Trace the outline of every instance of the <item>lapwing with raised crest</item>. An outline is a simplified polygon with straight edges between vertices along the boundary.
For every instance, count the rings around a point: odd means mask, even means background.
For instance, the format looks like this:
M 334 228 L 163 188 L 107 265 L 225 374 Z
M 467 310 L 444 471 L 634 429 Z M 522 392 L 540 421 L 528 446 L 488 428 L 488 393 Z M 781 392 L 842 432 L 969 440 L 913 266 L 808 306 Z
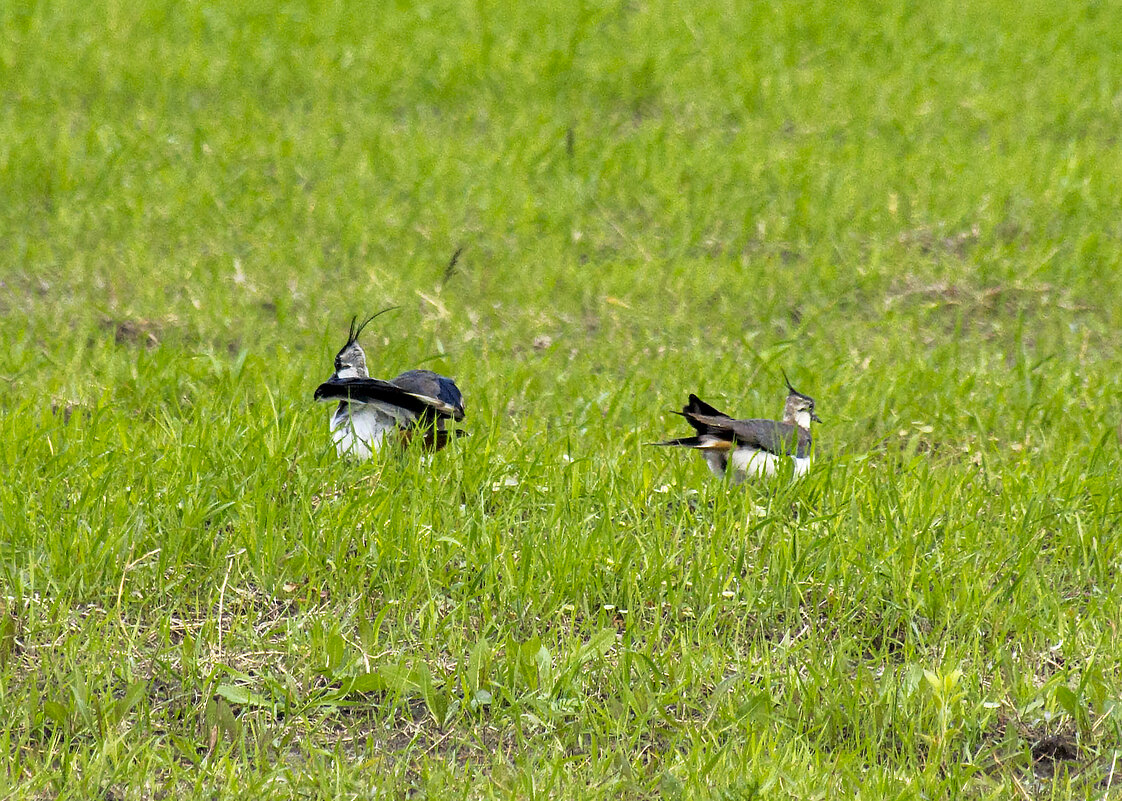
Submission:
M 793 477 L 805 475 L 810 468 L 812 443 L 811 422 L 821 422 L 815 412 L 815 399 L 794 389 L 784 373 L 788 393 L 785 403 L 783 419 L 779 421 L 764 419 L 735 419 L 704 402 L 694 394 L 690 394 L 688 403 L 679 414 L 695 429 L 696 435 L 655 443 L 662 446 L 680 446 L 700 451 L 714 475 L 720 478 L 728 476 L 731 482 L 738 484 L 749 478 L 769 477 L 781 472 L 785 460 L 791 460 Z
M 330 428 L 338 454 L 368 460 L 385 444 L 405 445 L 416 437 L 430 450 L 440 450 L 454 437 L 462 436 L 466 433 L 449 425 L 464 419 L 465 409 L 462 394 L 453 380 L 429 370 L 417 369 L 407 371 L 390 380 L 371 378 L 368 372 L 365 353 L 358 340 L 364 328 L 377 317 L 397 307 L 379 311 L 360 324 L 357 317 L 352 319 L 347 342 L 334 358 L 334 374 L 315 389 L 314 400 L 327 402 L 339 401 L 331 417 Z

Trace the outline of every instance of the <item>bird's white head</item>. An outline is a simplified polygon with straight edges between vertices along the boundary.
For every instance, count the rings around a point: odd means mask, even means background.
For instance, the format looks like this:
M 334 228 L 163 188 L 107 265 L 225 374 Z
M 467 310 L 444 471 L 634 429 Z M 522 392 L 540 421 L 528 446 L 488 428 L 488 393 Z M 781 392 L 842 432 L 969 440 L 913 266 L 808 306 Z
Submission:
M 811 422 L 822 423 L 815 412 L 815 402 L 813 398 L 795 390 L 784 373 L 784 377 L 788 390 L 788 394 L 785 404 L 783 422 L 792 424 L 809 431 Z
M 334 361 L 335 371 L 335 377 L 339 379 L 362 378 L 369 378 L 364 351 L 358 343 L 358 338 L 364 328 L 373 320 L 380 315 L 397 307 L 391 307 L 375 313 L 360 324 L 357 321 L 357 316 L 352 318 L 347 342 L 337 354 Z

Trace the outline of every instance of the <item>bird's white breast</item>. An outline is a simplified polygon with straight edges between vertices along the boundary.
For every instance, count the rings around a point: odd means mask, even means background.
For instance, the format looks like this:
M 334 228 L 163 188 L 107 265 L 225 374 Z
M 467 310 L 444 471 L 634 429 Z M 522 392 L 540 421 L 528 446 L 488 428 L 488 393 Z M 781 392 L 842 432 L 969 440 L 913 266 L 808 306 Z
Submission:
M 385 439 L 387 433 L 397 428 L 399 422 L 405 422 L 412 419 L 413 415 L 405 410 L 385 403 L 347 403 L 340 406 L 331 419 L 331 430 L 339 455 L 349 455 L 359 459 L 368 459 L 379 450 Z

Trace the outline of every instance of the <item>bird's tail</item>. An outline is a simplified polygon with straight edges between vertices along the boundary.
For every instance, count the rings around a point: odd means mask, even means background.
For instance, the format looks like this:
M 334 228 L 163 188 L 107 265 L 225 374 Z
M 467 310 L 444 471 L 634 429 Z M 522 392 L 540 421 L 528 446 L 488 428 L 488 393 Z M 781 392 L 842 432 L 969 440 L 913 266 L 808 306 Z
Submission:
M 675 413 L 684 417 L 700 436 L 707 433 L 711 430 L 707 424 L 697 419 L 697 415 L 713 418 L 729 418 L 726 414 L 718 410 L 691 393 L 687 405 L 683 407 L 682 411 Z
M 703 435 L 703 436 L 686 437 L 649 444 L 657 446 L 675 446 L 714 451 L 727 451 L 732 449 L 733 445 L 731 441 Z
M 429 425 L 427 426 L 412 426 L 399 429 L 398 434 L 398 441 L 402 447 L 407 447 L 414 441 L 418 442 L 424 450 L 435 452 L 441 450 L 451 442 L 462 437 L 469 436 L 468 432 L 458 429 L 448 429 Z
M 702 442 L 700 437 L 695 436 L 693 437 L 686 437 L 652 443 L 648 444 L 655 446 L 676 446 L 696 448 L 702 446 Z
M 720 417 L 727 417 L 729 416 L 701 400 L 696 395 L 691 393 L 689 396 L 689 401 L 683 410 L 683 415 L 697 414 Z

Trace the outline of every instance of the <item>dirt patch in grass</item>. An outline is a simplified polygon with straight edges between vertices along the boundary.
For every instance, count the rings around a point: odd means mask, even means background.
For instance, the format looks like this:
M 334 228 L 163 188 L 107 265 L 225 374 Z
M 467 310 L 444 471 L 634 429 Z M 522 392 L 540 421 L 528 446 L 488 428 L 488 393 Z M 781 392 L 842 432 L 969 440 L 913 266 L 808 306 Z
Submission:
M 121 319 L 103 318 L 100 324 L 101 329 L 112 332 L 115 344 L 122 346 L 154 348 L 159 345 L 162 336 L 163 326 L 155 321 L 144 319 Z

